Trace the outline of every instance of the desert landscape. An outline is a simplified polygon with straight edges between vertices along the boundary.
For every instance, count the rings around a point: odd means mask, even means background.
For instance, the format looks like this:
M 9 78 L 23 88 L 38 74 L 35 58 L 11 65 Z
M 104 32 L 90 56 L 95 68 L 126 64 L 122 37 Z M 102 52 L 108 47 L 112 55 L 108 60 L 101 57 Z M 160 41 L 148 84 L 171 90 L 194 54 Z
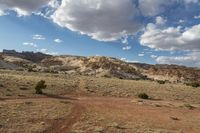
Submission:
M 200 89 L 199 85 L 200 77 L 200 68 L 191 68 L 175 65 L 153 65 L 133 63 L 128 63 L 114 58 L 106 57 L 89 57 L 67 56 L 52 56 L 40 53 L 24 52 L 20 53 L 15 51 L 5 50 L 1 53 L 0 64 L 0 132 L 5 133 L 101 133 L 200 133 Z M 36 87 L 40 81 L 44 81 L 45 86 L 42 90 L 42 94 L 36 94 Z
M 200 133 L 200 0 L 0 0 L 0 133 Z

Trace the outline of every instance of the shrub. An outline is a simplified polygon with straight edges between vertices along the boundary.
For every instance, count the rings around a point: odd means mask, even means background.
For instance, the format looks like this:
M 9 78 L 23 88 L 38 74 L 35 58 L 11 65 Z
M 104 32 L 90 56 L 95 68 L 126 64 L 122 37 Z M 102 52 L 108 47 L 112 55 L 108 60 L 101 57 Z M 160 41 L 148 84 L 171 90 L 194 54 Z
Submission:
M 44 80 L 40 80 L 42 81 L 39 81 L 35 87 L 36 93 L 37 94 L 43 94 L 43 91 L 41 91 L 47 87 L 47 85 L 45 85 L 45 81 Z
M 193 87 L 197 87 L 195 88 L 200 87 L 200 83 L 192 83 L 191 86 Z
M 191 86 L 195 88 L 200 87 L 200 83 L 194 82 L 192 83 L 186 83 L 187 86 Z
M 0 83 L 0 87 L 4 87 L 4 85 Z
M 2 81 L 0 81 L 0 87 L 4 87 L 4 85 Z
M 20 90 L 28 90 L 28 88 L 24 87 L 20 87 Z
M 167 82 L 162 80 L 157 80 L 157 83 L 161 84 L 165 84 Z
M 106 74 L 102 77 L 108 78 L 111 78 L 111 75 Z
M 138 96 L 139 98 L 144 99 L 149 99 L 149 96 L 145 93 L 140 93 Z
M 184 104 L 185 107 L 191 110 L 195 108 L 191 105 L 189 104 L 188 104 Z

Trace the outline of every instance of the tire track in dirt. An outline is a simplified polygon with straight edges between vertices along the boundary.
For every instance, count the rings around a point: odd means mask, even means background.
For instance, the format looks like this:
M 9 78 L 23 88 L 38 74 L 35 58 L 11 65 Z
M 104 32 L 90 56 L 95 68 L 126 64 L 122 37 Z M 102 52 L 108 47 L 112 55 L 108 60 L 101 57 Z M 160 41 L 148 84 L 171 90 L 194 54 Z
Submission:
M 85 111 L 85 107 L 78 102 L 76 102 L 71 110 L 71 112 L 68 116 L 63 119 L 58 120 L 54 121 L 51 127 L 44 132 L 45 133 L 65 133 L 70 132 L 71 129 L 74 124 L 79 120 L 81 116 L 84 112 Z
M 42 133 L 65 133 L 70 131 L 72 126 L 80 119 L 82 113 L 84 113 L 85 109 L 85 108 L 78 99 L 73 98 L 68 96 L 61 96 L 63 97 L 57 96 L 50 97 L 46 96 L 41 96 L 43 97 L 32 97 L 14 98 L 2 98 L 0 99 L 2 103 L 4 102 L 6 103 L 11 102 L 9 103 L 25 102 L 26 100 L 37 101 L 56 100 L 65 99 L 71 102 L 72 105 L 73 103 L 73 106 L 70 112 L 66 117 L 54 120 L 49 120 L 46 122 L 51 124 L 51 127 Z
M 46 122 L 51 124 L 51 127 L 42 133 L 65 133 L 70 131 L 72 127 L 80 118 L 82 113 L 84 113 L 85 109 L 84 105 L 77 99 L 69 97 L 64 97 L 61 99 L 66 99 L 71 102 L 71 103 L 73 106 L 70 112 L 66 117 L 54 120 L 49 120 Z M 33 97 L 15 98 L 5 98 L 0 102 L 4 103 L 3 102 L 7 103 L 10 102 L 10 103 L 25 102 L 26 100 L 37 101 L 56 100 L 60 100 L 60 98 L 52 97 L 54 98 L 44 96 L 42 97 Z

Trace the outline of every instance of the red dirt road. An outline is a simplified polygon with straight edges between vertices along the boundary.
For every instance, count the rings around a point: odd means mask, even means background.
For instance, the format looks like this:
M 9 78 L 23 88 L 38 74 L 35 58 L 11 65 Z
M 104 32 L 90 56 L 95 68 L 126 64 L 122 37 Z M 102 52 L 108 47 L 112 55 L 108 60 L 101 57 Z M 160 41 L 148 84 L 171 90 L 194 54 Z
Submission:
M 58 120 L 54 120 L 51 127 L 44 132 L 47 133 L 67 133 L 73 130 L 73 125 L 77 123 L 77 122 L 81 122 L 81 115 L 91 114 L 95 113 L 97 117 L 102 117 L 106 118 L 105 123 L 98 123 L 101 127 L 108 128 L 106 120 L 113 121 L 126 125 L 126 128 L 132 128 L 138 123 L 142 123 L 143 127 L 154 129 L 164 129 L 173 133 L 180 131 L 184 133 L 200 133 L 200 109 L 198 105 L 193 105 L 197 108 L 190 110 L 184 107 L 179 107 L 184 105 L 184 103 L 178 102 L 154 101 L 150 100 L 146 100 L 142 101 L 137 99 L 120 98 L 98 97 L 82 97 L 78 98 L 70 98 L 69 101 L 73 104 L 73 108 L 71 109 L 71 113 L 66 117 Z M 1 102 L 20 102 L 27 99 L 32 100 L 40 100 L 40 101 L 44 100 L 53 99 L 45 97 L 43 98 L 33 98 L 15 99 L 5 100 Z M 128 133 L 131 131 L 124 131 Z M 70 100 L 75 99 L 77 100 Z

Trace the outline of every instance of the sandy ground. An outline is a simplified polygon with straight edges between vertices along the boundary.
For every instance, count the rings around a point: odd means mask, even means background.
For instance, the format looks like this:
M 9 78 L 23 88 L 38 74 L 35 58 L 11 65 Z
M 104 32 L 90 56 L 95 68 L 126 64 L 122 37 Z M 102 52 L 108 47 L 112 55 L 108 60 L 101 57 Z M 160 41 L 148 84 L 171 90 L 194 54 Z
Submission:
M 74 132 L 72 133 L 84 132 L 88 133 L 93 132 L 100 132 L 119 133 L 123 132 L 127 133 L 158 132 L 162 133 L 166 132 L 173 133 L 200 133 L 200 109 L 198 105 L 193 105 L 194 109 L 189 109 L 183 106 L 185 103 L 178 102 L 156 101 L 135 99 L 123 98 L 99 97 L 83 97 L 69 98 L 69 96 L 64 96 L 66 99 L 66 103 L 71 105 L 71 109 L 67 111 L 62 117 L 54 118 L 50 119 L 42 118 L 42 121 L 46 122 L 48 126 L 44 126 L 44 130 L 37 132 L 54 133 L 67 133 Z M 55 98 L 43 97 L 41 98 L 12 99 L 7 99 L 0 102 L 1 108 L 5 104 L 9 105 L 14 104 L 24 103 L 28 101 L 35 102 L 39 104 L 49 101 L 51 103 L 59 101 L 61 99 L 54 97 Z M 1 132 L 13 132 L 10 130 L 6 130 L 3 126 Z M 15 127 L 15 123 L 9 127 Z M 19 130 L 19 132 L 23 132 L 23 130 Z M 37 116 L 34 120 L 37 121 Z M 65 107 L 69 109 L 69 106 Z

